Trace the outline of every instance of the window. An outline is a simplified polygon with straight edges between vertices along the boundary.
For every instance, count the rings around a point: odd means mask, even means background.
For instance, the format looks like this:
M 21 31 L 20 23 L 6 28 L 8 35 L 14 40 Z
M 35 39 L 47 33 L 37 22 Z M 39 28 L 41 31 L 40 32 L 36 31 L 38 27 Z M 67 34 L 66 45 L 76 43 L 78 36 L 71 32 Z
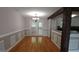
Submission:
M 39 23 L 39 27 L 42 27 L 42 23 L 40 21 Z

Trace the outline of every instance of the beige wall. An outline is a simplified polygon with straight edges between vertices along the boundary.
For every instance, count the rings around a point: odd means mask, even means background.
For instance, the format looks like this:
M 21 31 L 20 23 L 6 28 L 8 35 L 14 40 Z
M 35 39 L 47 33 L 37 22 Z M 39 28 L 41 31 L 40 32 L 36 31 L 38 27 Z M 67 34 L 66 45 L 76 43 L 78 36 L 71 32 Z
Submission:
M 24 29 L 25 27 L 25 22 L 23 16 L 21 15 L 17 12 L 11 8 L 4 8 L 0 7 L 0 35 L 2 35 L 8 33 L 13 32 Z

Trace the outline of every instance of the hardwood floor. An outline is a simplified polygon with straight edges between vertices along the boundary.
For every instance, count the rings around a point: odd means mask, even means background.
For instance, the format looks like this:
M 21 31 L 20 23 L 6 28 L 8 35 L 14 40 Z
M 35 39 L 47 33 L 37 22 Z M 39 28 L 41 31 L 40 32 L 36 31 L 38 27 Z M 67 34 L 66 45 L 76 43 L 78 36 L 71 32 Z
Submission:
M 33 37 L 27 36 L 13 48 L 9 51 L 12 52 L 58 52 L 59 50 L 55 44 L 47 37 Z

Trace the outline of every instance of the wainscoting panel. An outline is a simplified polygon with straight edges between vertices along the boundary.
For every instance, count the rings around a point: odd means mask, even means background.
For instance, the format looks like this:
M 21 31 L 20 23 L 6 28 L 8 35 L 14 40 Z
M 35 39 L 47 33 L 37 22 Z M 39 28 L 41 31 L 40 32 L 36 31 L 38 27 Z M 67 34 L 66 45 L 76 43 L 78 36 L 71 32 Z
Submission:
M 19 43 L 19 41 L 23 39 L 25 35 L 25 30 L 20 30 L 22 31 L 13 32 L 12 34 L 4 36 L 6 35 L 3 35 L 3 37 L 0 37 L 0 52 L 6 52 L 4 51 L 8 52 L 12 47 L 13 49 L 14 45 L 17 45 L 15 44 Z M 8 32 L 8 34 L 9 34 L 9 33 Z
M 15 44 L 16 42 L 16 35 L 12 35 L 11 37 L 10 35 L 10 44 L 11 46 Z
M 6 49 L 10 48 L 10 36 L 7 36 L 2 38 L 4 41 L 5 49 L 8 50 Z
M 5 51 L 4 42 L 4 40 L 1 40 L 0 43 L 0 51 Z

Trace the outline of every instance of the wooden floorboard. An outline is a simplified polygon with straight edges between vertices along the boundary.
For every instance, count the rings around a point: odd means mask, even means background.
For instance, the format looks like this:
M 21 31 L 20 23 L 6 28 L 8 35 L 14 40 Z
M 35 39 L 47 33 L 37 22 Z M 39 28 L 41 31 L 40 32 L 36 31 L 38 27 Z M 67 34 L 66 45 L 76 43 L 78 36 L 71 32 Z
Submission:
M 14 47 L 9 51 L 12 52 L 59 52 L 59 48 L 47 37 L 42 37 L 41 43 L 38 39 L 38 37 L 37 37 L 35 42 L 32 42 L 32 37 L 30 36 L 26 36 L 25 38 Z

